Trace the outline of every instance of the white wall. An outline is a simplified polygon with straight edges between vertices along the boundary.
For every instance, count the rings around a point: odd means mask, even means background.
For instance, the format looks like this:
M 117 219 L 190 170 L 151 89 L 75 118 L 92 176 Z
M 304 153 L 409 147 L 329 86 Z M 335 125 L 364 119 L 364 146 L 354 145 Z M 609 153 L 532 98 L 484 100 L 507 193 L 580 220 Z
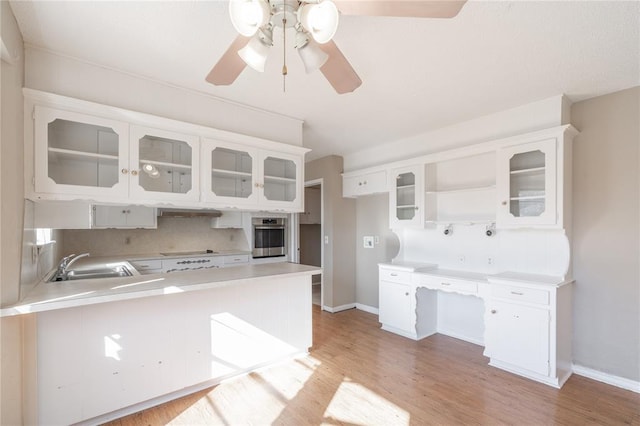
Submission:
M 23 101 L 21 89 L 24 75 L 23 41 L 8 2 L 2 0 L 0 7 L 2 51 L 0 93 L 1 102 L 0 125 L 1 129 L 0 160 L 0 303 L 7 304 L 17 300 L 19 295 L 24 190 L 19 182 L 23 172 L 23 120 L 22 107 Z M 22 344 L 21 318 L 1 318 L 0 323 L 0 424 L 15 425 L 22 423 Z
M 25 86 L 31 88 L 94 102 L 141 112 L 243 134 L 295 145 L 302 145 L 302 121 L 289 117 L 227 101 L 216 97 L 140 77 L 72 58 L 59 55 L 34 47 L 27 47 L 25 51 L 26 63 Z
M 328 239 L 328 243 L 324 245 L 323 274 L 323 296 L 324 304 L 330 308 L 339 307 L 356 303 L 355 275 L 355 200 L 342 198 L 342 180 L 343 164 L 342 157 L 336 156 L 329 156 L 309 162 L 305 164 L 305 182 L 322 178 L 323 216 L 323 224 L 324 234 Z
M 399 241 L 396 235 L 389 228 L 389 210 L 388 206 L 389 198 L 388 194 L 378 194 L 361 197 L 356 200 L 356 303 L 375 308 L 379 308 L 378 279 L 378 270 L 377 263 L 388 262 L 398 255 L 399 247 Z M 374 243 L 374 248 L 364 248 L 363 236 L 378 237 L 378 244 Z
M 568 124 L 568 112 L 570 104 L 566 97 L 560 95 L 553 97 L 449 126 L 443 128 L 345 155 L 344 160 L 345 171 L 351 171 L 376 165 L 460 147 L 553 127 L 563 124 Z
M 639 205 L 640 183 L 639 157 L 640 151 L 640 86 L 630 89 L 577 103 L 572 108 L 572 122 L 580 131 L 574 142 L 573 195 L 573 253 L 575 285 L 573 352 L 575 364 L 636 381 L 640 380 L 640 211 Z

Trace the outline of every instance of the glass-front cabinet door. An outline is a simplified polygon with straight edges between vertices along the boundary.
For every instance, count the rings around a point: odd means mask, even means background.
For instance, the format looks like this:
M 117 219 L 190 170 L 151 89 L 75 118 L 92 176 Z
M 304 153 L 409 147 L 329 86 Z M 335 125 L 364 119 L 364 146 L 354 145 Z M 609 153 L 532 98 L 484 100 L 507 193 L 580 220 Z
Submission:
M 35 110 L 35 191 L 43 193 L 96 195 L 112 195 L 116 197 L 127 197 L 129 173 L 127 149 L 128 145 L 128 125 L 121 122 L 73 112 L 37 106 Z
M 392 229 L 402 227 L 423 227 L 424 221 L 423 191 L 424 185 L 424 177 L 423 166 L 414 166 L 395 170 L 392 176 L 390 199 L 390 226 Z
M 197 201 L 199 197 L 199 145 L 197 137 L 163 130 L 136 126 L 131 126 L 131 144 L 130 153 L 131 165 L 130 178 L 131 196 L 154 201 Z
M 258 185 L 261 190 L 261 204 L 269 208 L 282 209 L 289 211 L 298 211 L 303 209 L 303 201 L 301 180 L 302 178 L 301 174 L 302 166 L 300 157 L 267 151 L 260 151 L 261 164 L 260 177 Z
M 202 181 L 205 188 L 203 195 L 205 201 L 213 202 L 224 208 L 232 208 L 257 204 L 259 187 L 255 184 L 258 166 L 257 150 L 238 145 L 210 140 L 204 140 L 202 151 L 203 166 Z
M 499 172 L 498 185 L 499 202 L 497 220 L 499 225 L 554 225 L 556 220 L 556 138 L 542 141 L 505 148 L 499 151 L 498 160 L 498 168 Z

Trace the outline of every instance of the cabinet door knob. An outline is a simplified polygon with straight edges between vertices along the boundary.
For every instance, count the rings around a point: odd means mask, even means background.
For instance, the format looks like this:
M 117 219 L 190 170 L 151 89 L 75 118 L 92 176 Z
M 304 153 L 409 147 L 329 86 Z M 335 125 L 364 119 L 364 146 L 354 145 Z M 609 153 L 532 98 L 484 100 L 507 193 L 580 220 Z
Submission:
M 362 182 L 358 182 L 358 186 L 362 186 Z
M 507 201 L 502 201 L 501 205 L 502 204 L 504 206 L 508 205 L 507 204 Z
M 409 292 L 406 292 L 405 295 L 408 296 L 409 294 Z
M 121 169 L 122 174 L 127 174 L 128 172 L 128 170 L 123 168 L 122 171 Z
M 417 211 L 419 208 L 420 207 L 416 206 L 413 208 Z
M 363 184 L 366 185 L 367 183 L 367 181 L 364 181 Z
M 131 175 L 136 176 L 138 173 L 138 171 L 136 170 L 132 170 L 131 173 Z
M 489 312 L 491 312 L 491 314 L 496 314 L 497 312 L 497 310 L 493 309 Z

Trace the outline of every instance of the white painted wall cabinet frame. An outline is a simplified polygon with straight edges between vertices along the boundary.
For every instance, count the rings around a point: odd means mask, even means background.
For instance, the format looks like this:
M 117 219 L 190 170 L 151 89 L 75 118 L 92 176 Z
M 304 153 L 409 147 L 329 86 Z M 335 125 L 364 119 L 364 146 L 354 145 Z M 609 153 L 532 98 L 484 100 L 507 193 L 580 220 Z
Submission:
M 507 138 L 477 144 L 355 171 L 343 173 L 343 197 L 354 197 L 374 193 L 360 190 L 353 184 L 363 181 L 366 176 L 376 176 L 386 172 L 390 178 L 385 192 L 390 192 L 390 228 L 417 227 L 412 221 L 397 220 L 393 207 L 396 198 L 395 171 L 422 165 L 421 178 L 415 182 L 422 187 L 417 205 L 425 221 L 438 222 L 435 206 L 427 204 L 435 200 L 433 187 L 438 187 L 431 174 L 426 174 L 431 190 L 425 194 L 425 165 L 431 170 L 440 163 L 472 157 L 482 158 L 483 154 L 496 153 L 496 163 L 494 167 L 496 175 L 496 200 L 492 211 L 482 211 L 482 218 L 455 219 L 459 222 L 495 222 L 498 228 L 540 227 L 570 230 L 571 157 L 573 137 L 578 133 L 570 124 Z M 480 188 L 493 197 L 493 187 L 487 186 Z M 512 162 L 516 168 L 510 169 Z
M 258 205 L 258 193 L 257 182 L 259 158 L 257 149 L 241 145 L 204 138 L 201 145 L 202 173 L 201 180 L 202 184 L 203 200 L 215 207 L 227 209 L 254 205 Z
M 200 198 L 200 175 L 199 171 L 200 161 L 200 151 L 199 140 L 197 136 L 168 131 L 161 129 L 131 125 L 130 132 L 130 197 L 134 199 L 154 201 L 180 201 L 197 202 Z
M 28 185 L 28 189 L 34 188 L 36 193 L 55 193 L 63 195 L 80 195 L 124 198 L 128 197 L 129 173 L 129 127 L 127 123 L 80 113 L 36 106 L 33 112 L 35 140 L 35 175 L 32 185 Z M 91 146 L 84 145 L 85 137 L 91 137 Z M 31 113 L 25 119 L 31 123 Z M 24 157 L 27 162 L 29 157 Z
M 303 194 L 304 156 L 308 149 L 298 146 L 290 145 L 94 103 L 25 88 L 25 194 L 28 199 L 41 200 L 81 200 L 118 204 L 169 205 L 190 208 L 223 207 L 285 212 L 298 212 L 303 210 Z M 232 197 L 228 193 L 217 198 L 206 188 L 212 185 L 211 161 L 200 148 L 201 140 L 238 146 L 255 156 L 251 176 L 254 192 L 248 197 Z M 58 137 L 50 148 L 49 136 L 58 134 L 67 127 L 72 127 L 71 134 L 78 134 L 77 138 Z M 199 171 L 202 165 L 207 173 Z

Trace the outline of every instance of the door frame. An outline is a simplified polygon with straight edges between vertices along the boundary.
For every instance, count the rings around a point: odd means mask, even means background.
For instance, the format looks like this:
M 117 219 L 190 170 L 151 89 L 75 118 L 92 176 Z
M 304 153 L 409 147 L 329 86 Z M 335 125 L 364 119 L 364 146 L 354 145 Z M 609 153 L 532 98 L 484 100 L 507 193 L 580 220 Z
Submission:
M 321 241 L 320 239 L 321 268 L 323 268 L 325 263 L 325 245 L 323 242 L 325 233 L 324 232 L 325 213 L 324 210 L 324 179 L 322 178 L 305 181 L 304 184 L 304 188 L 314 186 L 320 185 L 320 217 Z M 300 264 L 300 231 L 299 214 L 295 214 L 296 220 L 296 258 L 297 256 L 296 262 Z M 320 284 L 321 286 L 321 299 L 320 304 L 321 310 L 324 310 L 324 271 L 322 271 Z

